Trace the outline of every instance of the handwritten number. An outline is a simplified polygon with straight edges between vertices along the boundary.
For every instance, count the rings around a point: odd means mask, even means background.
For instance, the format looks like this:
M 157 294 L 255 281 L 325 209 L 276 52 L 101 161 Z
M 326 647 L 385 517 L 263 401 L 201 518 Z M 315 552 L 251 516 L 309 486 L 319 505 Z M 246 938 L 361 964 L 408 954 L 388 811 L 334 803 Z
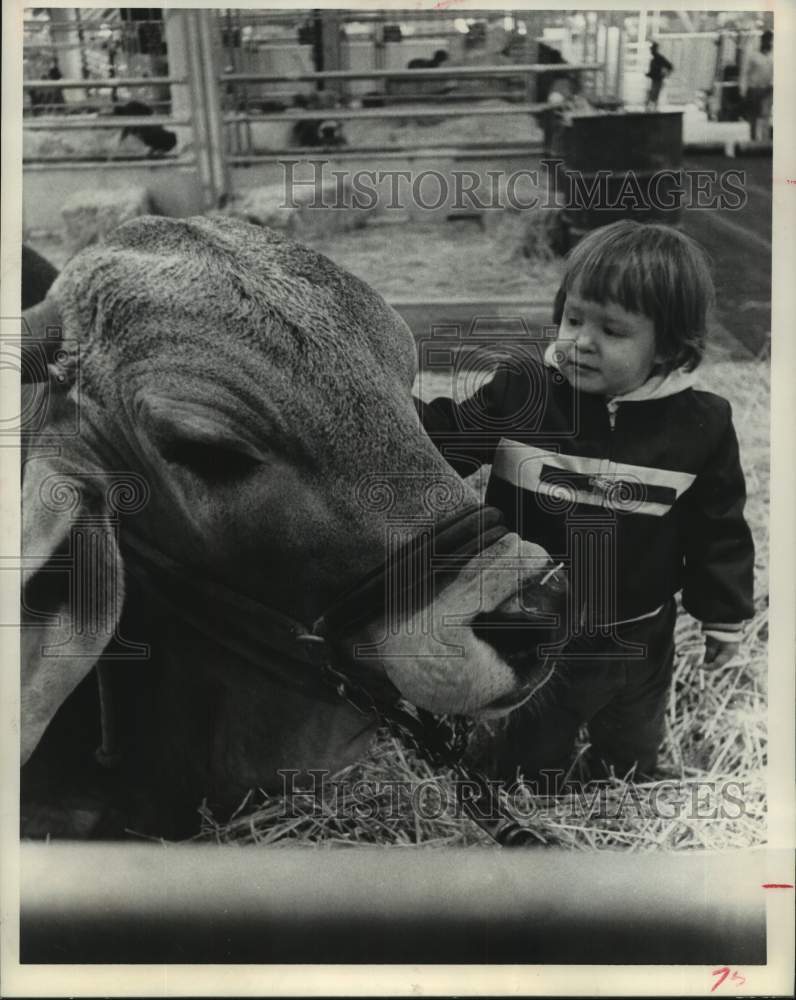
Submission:
M 712 971 L 712 975 L 721 977 L 714 984 L 711 989 L 711 992 L 714 992 L 726 979 L 730 973 L 730 969 L 727 967 L 723 967 Z
M 723 967 L 713 970 L 712 975 L 719 977 L 712 987 L 710 992 L 714 992 L 719 986 L 721 986 L 730 975 L 731 971 L 729 967 Z M 736 970 L 732 970 L 731 981 L 740 985 L 746 984 L 746 977 Z

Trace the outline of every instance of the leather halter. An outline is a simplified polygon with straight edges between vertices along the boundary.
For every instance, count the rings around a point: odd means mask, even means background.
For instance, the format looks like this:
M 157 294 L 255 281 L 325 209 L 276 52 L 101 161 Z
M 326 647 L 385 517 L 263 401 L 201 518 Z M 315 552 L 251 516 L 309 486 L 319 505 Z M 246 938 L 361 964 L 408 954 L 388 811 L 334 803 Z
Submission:
M 336 601 L 310 626 L 220 584 L 193 580 L 185 569 L 136 537 L 124 537 L 126 567 L 157 599 L 201 632 L 243 655 L 280 682 L 306 692 L 311 685 L 313 697 L 337 704 L 342 697 L 363 714 L 370 714 L 438 766 L 446 767 L 470 789 L 478 789 L 479 801 L 498 822 L 487 819 L 469 797 L 461 799 L 465 813 L 496 842 L 504 846 L 537 842 L 540 836 L 522 824 L 508 812 L 487 778 L 460 762 L 468 736 L 451 720 L 416 709 L 414 715 L 399 704 L 401 694 L 385 677 L 370 675 L 360 683 L 351 673 L 361 669 L 350 658 L 343 675 L 336 670 L 334 644 L 362 624 L 376 620 L 384 610 L 385 588 L 403 578 L 407 581 L 399 593 L 407 600 L 402 607 L 410 611 L 422 606 L 430 585 L 445 575 L 454 575 L 465 563 L 509 533 L 499 509 L 482 505 L 454 516 L 437 529 L 421 532 Z M 102 764 L 113 767 L 119 758 L 107 725 L 114 715 L 108 680 L 98 666 L 103 736 L 96 758 Z M 223 635 L 208 627 L 207 615 L 215 612 L 223 604 L 226 628 Z M 229 634 L 229 624 L 249 625 L 236 635 Z M 377 695 L 373 685 L 389 689 L 386 697 Z M 311 673 L 296 674 L 296 666 L 311 668 Z M 251 624 L 255 619 L 261 626 L 252 634 Z M 266 659 L 263 653 L 277 654 Z
M 390 585 L 392 596 L 402 597 L 402 611 L 415 612 L 427 603 L 431 584 L 452 578 L 472 558 L 509 533 L 502 514 L 496 507 L 480 506 L 456 515 L 440 526 L 422 530 L 386 560 L 384 564 L 347 591 L 342 597 L 325 611 L 313 628 L 325 636 L 350 634 L 354 629 L 378 618 L 385 613 L 385 583 Z
M 239 655 L 286 686 L 306 692 L 311 690 L 314 698 L 334 701 L 333 692 L 317 684 L 318 667 L 339 660 L 336 650 L 343 638 L 384 615 L 386 587 L 400 597 L 402 611 L 412 613 L 428 602 L 433 587 L 454 576 L 465 563 L 508 533 L 501 512 L 492 506 L 470 508 L 445 522 L 441 527 L 420 532 L 379 567 L 343 594 L 313 624 L 307 624 L 215 581 L 198 580 L 188 570 L 133 534 L 124 533 L 121 541 L 126 568 L 151 598 L 202 634 Z M 391 682 L 347 657 L 344 669 L 369 687 L 388 687 L 392 701 L 401 696 Z

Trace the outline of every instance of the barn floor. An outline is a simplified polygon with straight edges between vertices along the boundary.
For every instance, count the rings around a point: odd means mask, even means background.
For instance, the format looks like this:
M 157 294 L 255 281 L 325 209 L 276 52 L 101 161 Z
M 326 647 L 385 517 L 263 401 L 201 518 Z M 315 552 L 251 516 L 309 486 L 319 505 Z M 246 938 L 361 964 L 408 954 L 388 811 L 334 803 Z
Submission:
M 553 301 L 563 273 L 563 261 L 537 246 L 532 257 L 523 256 L 522 245 L 528 242 L 529 224 L 520 214 L 504 213 L 482 222 L 472 219 L 450 220 L 442 223 L 406 222 L 388 225 L 375 225 L 306 242 L 344 268 L 364 280 L 391 302 L 465 299 L 486 302 L 492 299 L 513 298 L 532 304 L 545 305 Z M 756 329 L 747 310 L 740 312 L 744 325 L 737 324 L 737 296 L 730 300 L 721 295 L 709 337 L 708 356 L 714 359 L 749 360 L 753 355 L 750 345 L 758 349 L 769 337 L 762 329 L 769 320 L 764 317 Z M 30 245 L 60 269 L 64 266 L 71 253 L 57 236 L 31 238 Z M 537 219 L 545 213 L 534 213 Z
M 706 361 L 699 369 L 699 386 L 722 394 L 732 402 L 748 493 L 746 516 L 755 540 L 755 617 L 747 626 L 739 657 L 717 672 L 700 672 L 702 641 L 698 624 L 681 610 L 675 632 L 677 651 L 673 684 L 666 715 L 666 733 L 659 760 L 660 779 L 636 785 L 614 775 L 591 788 L 588 806 L 576 795 L 503 798 L 503 804 L 542 844 L 583 851 L 736 850 L 763 845 L 766 837 L 766 777 L 768 730 L 767 684 L 768 592 L 769 370 L 766 362 Z M 409 847 L 490 845 L 489 835 L 456 809 L 456 774 L 436 768 L 385 730 L 366 757 L 327 782 L 331 800 L 321 812 L 314 797 L 293 799 L 289 811 L 281 798 L 254 792 L 237 817 L 224 824 L 202 809 L 203 829 L 198 839 L 222 843 L 292 846 L 388 845 Z M 414 808 L 412 797 L 395 808 L 389 790 L 397 786 L 428 791 L 443 811 Z M 380 810 L 371 818 L 350 795 L 357 782 L 365 782 Z M 724 788 L 734 788 L 742 798 L 740 808 L 724 808 L 721 798 Z M 686 804 L 713 795 L 711 810 L 691 814 Z M 440 376 L 427 394 L 451 392 L 450 379 Z M 577 761 L 573 765 L 574 780 L 586 779 Z M 588 745 L 584 732 L 579 749 Z
M 559 803 L 537 817 L 541 841 L 577 849 L 739 848 L 760 844 L 764 838 L 766 741 L 767 735 L 768 471 L 769 441 L 768 364 L 760 361 L 723 360 L 710 359 L 698 372 L 702 385 L 727 397 L 733 404 L 749 495 L 747 514 L 756 542 L 756 611 L 740 661 L 719 673 L 701 678 L 697 666 L 700 644 L 698 626 L 682 614 L 677 629 L 679 652 L 675 687 L 669 709 L 663 763 L 679 780 L 677 787 L 687 791 L 707 779 L 741 781 L 746 797 L 742 815 L 708 824 L 622 814 L 604 822 L 584 822 Z M 558 285 L 562 264 L 558 259 L 524 258 L 508 219 L 484 229 L 479 222 L 417 223 L 369 227 L 316 242 L 316 248 L 376 287 L 388 300 L 516 297 L 531 302 L 550 302 Z M 483 834 L 468 821 L 421 823 L 411 814 L 396 816 L 387 832 L 347 820 L 325 824 L 310 816 L 289 829 L 279 822 L 280 803 L 253 798 L 245 816 L 225 826 L 205 816 L 204 838 L 237 843 L 330 843 L 463 844 L 484 843 Z M 449 791 L 448 777 L 430 772 L 427 766 L 386 735 L 353 772 L 387 781 L 433 781 Z M 62 243 L 34 240 L 34 246 L 60 268 L 69 256 Z M 423 383 L 423 396 L 451 392 L 450 378 L 441 375 Z M 627 784 L 617 780 L 607 786 L 606 794 L 621 799 L 626 795 Z M 641 795 L 657 796 L 658 784 L 643 787 Z
M 514 297 L 541 302 L 551 301 L 558 287 L 562 271 L 561 260 L 531 260 L 523 256 L 520 248 L 521 234 L 511 218 L 507 218 L 486 230 L 477 220 L 450 220 L 442 224 L 409 222 L 385 227 L 375 226 L 317 241 L 314 246 L 341 266 L 363 279 L 387 299 L 484 298 Z
M 556 259 L 542 260 L 525 258 L 521 253 L 522 222 L 513 216 L 493 222 L 487 229 L 477 220 L 466 219 L 437 223 L 406 222 L 388 226 L 373 226 L 312 241 L 315 248 L 368 283 L 387 299 L 480 298 L 516 297 L 530 301 L 551 302 L 560 281 L 562 262 Z M 60 269 L 70 257 L 68 247 L 55 237 L 31 239 L 31 245 Z

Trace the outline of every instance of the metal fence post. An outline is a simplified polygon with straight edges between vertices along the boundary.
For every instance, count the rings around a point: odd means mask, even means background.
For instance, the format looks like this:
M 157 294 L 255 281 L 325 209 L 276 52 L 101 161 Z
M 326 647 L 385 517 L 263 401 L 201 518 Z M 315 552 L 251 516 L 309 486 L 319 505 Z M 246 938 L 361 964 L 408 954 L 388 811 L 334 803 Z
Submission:
M 187 80 L 189 75 L 185 19 L 188 12 L 177 9 L 170 9 L 165 14 L 165 34 L 168 57 L 168 75 Z M 192 113 L 192 105 L 190 89 L 187 83 L 182 85 L 171 85 L 171 113 L 176 118 L 189 118 Z
M 53 61 L 57 63 L 64 79 L 83 79 L 82 43 L 68 46 L 72 35 L 76 35 L 79 25 L 78 17 L 79 13 L 75 8 L 56 8 L 49 8 L 50 24 L 50 35 L 57 47 L 53 50 L 59 54 Z M 83 101 L 86 97 L 86 92 L 81 89 L 74 89 L 69 96 L 72 102 Z
M 228 170 L 225 149 L 220 75 L 222 66 L 221 61 L 220 42 L 215 15 L 209 10 L 198 10 L 196 14 L 201 56 L 200 63 L 202 74 L 204 97 L 203 101 L 207 125 L 209 166 L 213 177 L 213 185 L 216 198 L 216 206 L 229 193 Z
M 217 208 L 227 193 L 226 162 L 224 153 L 219 94 L 219 77 L 216 48 L 213 43 L 211 12 L 193 10 L 181 12 L 184 25 L 184 50 L 187 60 L 196 158 L 203 194 L 205 209 Z

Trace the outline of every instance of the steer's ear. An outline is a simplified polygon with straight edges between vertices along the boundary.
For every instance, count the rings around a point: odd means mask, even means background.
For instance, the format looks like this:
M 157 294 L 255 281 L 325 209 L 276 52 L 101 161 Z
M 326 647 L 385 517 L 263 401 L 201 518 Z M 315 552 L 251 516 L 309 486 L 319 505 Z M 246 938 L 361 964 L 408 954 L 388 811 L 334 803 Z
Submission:
M 22 492 L 22 593 L 21 758 L 23 763 L 29 758 L 59 707 L 93 666 L 115 633 L 121 615 L 124 578 L 114 522 L 107 501 L 113 490 L 112 477 L 76 472 L 60 460 L 33 454 L 26 463 Z

